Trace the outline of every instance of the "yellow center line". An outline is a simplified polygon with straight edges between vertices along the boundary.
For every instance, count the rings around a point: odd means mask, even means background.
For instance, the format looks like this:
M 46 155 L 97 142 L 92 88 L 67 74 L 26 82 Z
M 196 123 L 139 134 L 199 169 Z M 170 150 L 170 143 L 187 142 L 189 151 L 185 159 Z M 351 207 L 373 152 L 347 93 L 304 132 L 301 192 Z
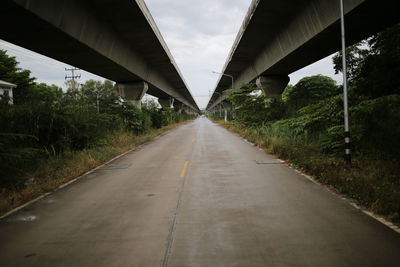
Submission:
M 189 161 L 185 161 L 185 162 L 181 171 L 180 176 L 182 178 L 184 178 L 186 175 L 187 170 L 189 163 Z

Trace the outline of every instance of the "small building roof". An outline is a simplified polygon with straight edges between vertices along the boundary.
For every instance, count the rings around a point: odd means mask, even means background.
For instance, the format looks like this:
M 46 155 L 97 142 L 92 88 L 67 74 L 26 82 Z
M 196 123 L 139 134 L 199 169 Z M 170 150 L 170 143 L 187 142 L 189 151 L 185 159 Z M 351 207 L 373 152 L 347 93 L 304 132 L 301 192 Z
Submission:
M 2 80 L 0 80 L 0 87 L 7 88 L 16 88 L 17 86 L 17 85 L 7 82 L 6 82 Z

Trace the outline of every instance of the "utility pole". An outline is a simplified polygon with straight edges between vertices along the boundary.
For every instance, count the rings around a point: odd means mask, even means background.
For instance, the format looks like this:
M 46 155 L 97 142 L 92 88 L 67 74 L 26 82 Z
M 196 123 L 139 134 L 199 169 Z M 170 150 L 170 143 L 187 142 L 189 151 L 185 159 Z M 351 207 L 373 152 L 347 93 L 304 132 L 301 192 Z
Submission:
M 72 80 L 72 85 L 73 89 L 77 89 L 75 88 L 76 82 L 75 84 L 75 79 L 77 79 L 81 78 L 81 77 L 80 73 L 79 75 L 75 75 L 75 71 L 81 70 L 77 68 L 65 68 L 65 71 L 67 72 L 71 72 L 71 74 L 69 77 L 66 73 L 65 77 L 65 80 L 69 79 Z
M 343 90 L 344 96 L 343 94 L 344 104 L 344 114 L 345 146 L 345 159 L 348 164 L 351 164 L 351 156 L 350 137 L 349 118 L 348 99 L 347 76 L 347 72 L 346 51 L 345 32 L 344 9 L 344 5 L 343 0 L 340 0 L 341 30 L 342 50 L 343 78 Z

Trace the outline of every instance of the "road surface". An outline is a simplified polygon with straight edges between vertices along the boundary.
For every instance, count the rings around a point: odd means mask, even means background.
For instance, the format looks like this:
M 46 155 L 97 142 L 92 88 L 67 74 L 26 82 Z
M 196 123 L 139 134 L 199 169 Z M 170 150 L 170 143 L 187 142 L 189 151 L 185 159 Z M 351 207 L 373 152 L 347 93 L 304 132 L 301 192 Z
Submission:
M 0 266 L 115 266 L 162 267 L 268 266 L 399 266 L 400 248 L 400 235 L 351 206 L 344 200 L 299 174 L 281 162 L 204 118 L 199 119 L 179 128 L 97 170 L 89 175 L 10 216 L 0 220 Z

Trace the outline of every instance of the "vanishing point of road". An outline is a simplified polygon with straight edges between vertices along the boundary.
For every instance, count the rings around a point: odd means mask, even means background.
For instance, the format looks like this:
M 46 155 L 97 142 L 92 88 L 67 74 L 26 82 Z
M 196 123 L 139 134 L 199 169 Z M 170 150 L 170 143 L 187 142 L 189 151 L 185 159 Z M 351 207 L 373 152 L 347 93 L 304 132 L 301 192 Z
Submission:
M 346 201 L 300 174 L 278 160 L 246 142 L 205 118 L 201 118 L 180 127 L 108 164 L 71 184 L 11 215 L 0 220 L 0 266 L 111 266 L 166 267 L 269 266 L 400 266 L 400 235 L 391 229 L 355 208 Z

